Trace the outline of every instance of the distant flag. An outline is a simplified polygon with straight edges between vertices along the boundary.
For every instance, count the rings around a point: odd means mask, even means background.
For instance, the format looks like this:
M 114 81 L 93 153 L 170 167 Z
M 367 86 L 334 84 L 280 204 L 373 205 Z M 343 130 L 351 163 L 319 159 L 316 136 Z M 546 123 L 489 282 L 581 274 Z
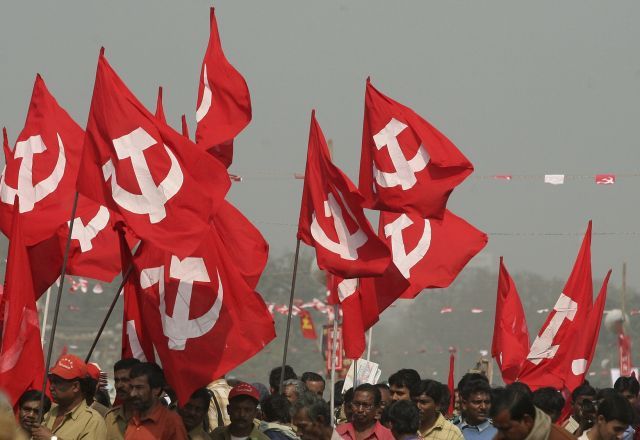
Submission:
M 616 176 L 613 174 L 597 174 L 595 177 L 595 183 L 599 185 L 610 185 L 614 184 L 616 180 Z
M 505 180 L 509 181 L 512 180 L 512 175 L 494 175 L 493 178 L 497 180 Z
M 440 310 L 441 315 L 442 314 L 451 313 L 453 312 L 453 308 L 451 307 L 445 307 Z
M 471 311 L 471 313 L 475 314 L 479 314 L 484 312 L 484 310 L 480 308 L 472 308 Z
M 554 185 L 559 185 L 564 184 L 565 179 L 565 175 L 563 174 L 548 174 L 544 176 L 544 183 L 546 183 Z

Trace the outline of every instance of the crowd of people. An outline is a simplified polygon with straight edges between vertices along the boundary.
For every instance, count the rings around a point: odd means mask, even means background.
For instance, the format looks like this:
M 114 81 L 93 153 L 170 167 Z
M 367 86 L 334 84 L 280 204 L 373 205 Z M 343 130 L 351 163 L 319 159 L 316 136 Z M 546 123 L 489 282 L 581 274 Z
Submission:
M 493 388 L 482 373 L 467 373 L 459 381 L 452 397 L 448 386 L 430 379 L 421 379 L 417 370 L 403 369 L 391 375 L 386 382 L 375 384 L 362 383 L 343 392 L 344 381 L 336 382 L 334 389 L 335 412 L 331 413 L 325 379 L 317 373 L 307 372 L 299 377 L 290 366 L 273 368 L 269 377 L 269 386 L 221 378 L 194 392 L 186 403 L 178 404 L 175 394 L 165 382 L 163 371 L 157 364 L 125 358 L 115 363 L 113 370 L 115 401 L 111 401 L 105 389 L 104 374 L 93 364 L 88 365 L 75 355 L 67 354 L 61 357 L 49 372 L 49 397 L 35 390 L 26 391 L 20 398 L 13 414 L 6 400 L 0 400 L 0 439 L 75 440 L 165 439 L 172 440 L 486 440 L 496 439 L 517 440 L 607 440 L 640 438 L 639 383 L 634 376 L 618 378 L 613 388 L 595 389 L 586 382 L 572 392 L 567 403 L 560 391 L 550 388 L 539 388 L 532 392 L 527 385 L 517 382 L 504 387 Z

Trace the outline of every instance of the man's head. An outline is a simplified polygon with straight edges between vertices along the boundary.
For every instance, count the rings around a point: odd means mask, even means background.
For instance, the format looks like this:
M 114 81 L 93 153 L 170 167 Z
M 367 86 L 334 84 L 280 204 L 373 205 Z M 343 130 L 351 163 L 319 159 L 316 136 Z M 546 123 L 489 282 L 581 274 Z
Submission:
M 571 395 L 572 399 L 572 415 L 574 419 L 580 423 L 588 424 L 595 419 L 596 414 L 595 409 L 594 401 L 596 397 L 596 390 L 587 381 L 574 390 Z
M 277 422 L 283 424 L 291 424 L 291 410 L 292 406 L 287 397 L 279 394 L 269 396 L 261 402 L 261 407 L 264 421 L 269 422 Z
M 393 401 L 402 400 L 411 400 L 410 393 L 411 389 L 420 382 L 420 377 L 417 371 L 412 369 L 401 369 L 390 376 L 388 380 L 392 399 Z
M 381 399 L 380 391 L 373 385 L 364 383 L 358 386 L 354 391 L 353 399 L 350 404 L 352 411 L 351 422 L 356 426 L 360 428 L 365 428 L 373 425 L 376 421 L 376 417 L 378 413 Z
M 146 362 L 140 363 L 132 367 L 130 371 L 130 384 L 129 401 L 136 410 L 143 412 L 147 411 L 157 404 L 165 386 L 165 379 L 162 369 L 155 363 Z
M 188 432 L 199 426 L 203 426 L 203 423 L 208 413 L 211 396 L 207 388 L 200 388 L 193 393 L 187 403 L 183 406 L 179 407 L 178 412 L 182 419 L 185 427 Z
M 295 379 L 284 380 L 283 387 L 283 393 L 290 402 L 293 405 L 298 398 L 303 392 L 307 391 L 305 385 L 302 381 Z
M 432 423 L 438 417 L 439 413 L 438 409 L 442 396 L 442 388 L 439 382 L 432 380 L 421 380 L 411 391 L 411 398 L 419 410 L 421 424 L 425 424 Z
M 400 439 L 406 436 L 415 436 L 419 428 L 420 413 L 418 408 L 412 401 L 402 400 L 393 403 L 385 413 L 385 417 L 391 431 L 395 439 Z
M 229 394 L 229 403 L 227 407 L 227 411 L 229 415 L 231 423 L 230 429 L 235 436 L 248 436 L 253 428 L 253 421 L 258 413 L 259 397 L 259 393 L 257 389 L 248 383 L 241 382 L 232 388 Z
M 20 425 L 27 433 L 31 433 L 31 430 L 37 425 L 37 421 L 42 393 L 37 390 L 28 390 L 22 394 L 18 401 L 18 416 Z M 51 400 L 46 396 L 44 397 L 43 415 L 49 412 L 51 405 Z
M 440 413 L 444 415 L 447 415 L 451 401 L 451 392 L 447 384 L 441 383 L 442 393 L 441 398 L 438 404 L 438 408 Z
M 297 428 L 297 432 L 301 440 L 326 440 L 327 434 L 331 435 L 331 419 L 330 408 L 328 404 L 316 394 L 309 392 L 305 392 L 299 398 L 293 407 L 293 425 Z
M 635 405 L 638 399 L 638 395 L 640 392 L 640 384 L 637 379 L 633 376 L 626 377 L 622 376 L 617 379 L 614 385 L 614 389 L 628 400 L 632 406 Z
M 281 380 L 282 372 L 282 367 L 277 367 L 272 369 L 269 376 L 269 380 L 270 392 L 273 394 L 278 394 Z M 283 381 L 291 379 L 298 379 L 298 377 L 290 365 L 285 365 L 284 370 L 284 377 Z
M 544 387 L 538 389 L 532 393 L 532 400 L 534 405 L 551 417 L 552 424 L 558 420 L 565 405 L 565 400 L 560 391 L 552 387 Z
M 476 426 L 483 423 L 487 420 L 491 405 L 491 388 L 487 381 L 483 380 L 471 380 L 464 383 L 462 388 L 459 388 L 460 403 L 463 420 L 469 425 Z
M 353 400 L 354 392 L 354 388 L 350 388 L 344 393 L 343 398 L 343 406 L 344 414 L 346 418 L 347 421 L 351 421 L 351 419 L 353 412 L 353 407 L 352 409 L 351 403 Z
M 599 440 L 608 440 L 621 439 L 627 427 L 633 423 L 634 414 L 631 405 L 627 399 L 619 394 L 610 394 L 606 397 L 598 402 L 595 423 L 591 429 L 597 430 Z
M 493 425 L 499 431 L 495 438 L 497 440 L 524 440 L 532 430 L 535 422 L 535 407 L 530 394 L 524 392 L 520 389 L 509 387 L 498 389 L 493 391 L 491 408 L 489 413 L 493 420 Z
M 386 407 L 391 405 L 393 401 L 391 397 L 391 394 L 390 389 L 388 385 L 384 383 L 379 383 L 375 385 L 379 390 L 381 394 L 380 412 L 381 411 L 382 412 Z
M 301 376 L 301 380 L 309 391 L 315 393 L 322 398 L 325 388 L 325 382 L 324 378 L 320 375 L 314 372 L 306 372 Z
M 83 397 L 84 381 L 87 374 L 87 368 L 85 362 L 73 354 L 65 354 L 59 358 L 55 365 L 49 372 L 49 385 L 51 394 L 53 401 L 62 406 L 70 405 Z
M 116 398 L 122 402 L 126 402 L 129 400 L 130 384 L 130 371 L 135 365 L 140 364 L 140 360 L 133 358 L 127 358 L 117 361 L 114 365 L 114 386 L 116 393 Z

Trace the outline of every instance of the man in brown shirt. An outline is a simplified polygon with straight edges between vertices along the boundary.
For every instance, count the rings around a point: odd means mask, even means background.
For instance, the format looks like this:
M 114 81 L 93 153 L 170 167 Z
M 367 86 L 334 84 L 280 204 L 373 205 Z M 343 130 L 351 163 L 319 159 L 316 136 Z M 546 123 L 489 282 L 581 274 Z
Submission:
M 178 411 L 182 419 L 188 434 L 189 440 L 211 440 L 210 434 L 204 430 L 204 422 L 207 415 L 211 399 L 211 394 L 207 388 L 200 388 L 192 394 L 188 402 L 179 408 Z
M 105 415 L 105 420 L 107 427 L 107 440 L 123 440 L 127 425 L 133 414 L 133 408 L 130 403 L 130 372 L 133 367 L 141 362 L 138 359 L 132 358 L 118 360 L 114 365 L 114 386 L 116 393 L 116 399 L 115 403 L 120 403 L 114 407 Z
M 160 397 L 166 382 L 161 368 L 157 364 L 148 362 L 135 365 L 130 371 L 130 402 L 134 409 L 134 415 L 128 423 L 124 438 L 126 440 L 187 440 L 187 433 L 179 415 L 169 409 L 161 403 Z

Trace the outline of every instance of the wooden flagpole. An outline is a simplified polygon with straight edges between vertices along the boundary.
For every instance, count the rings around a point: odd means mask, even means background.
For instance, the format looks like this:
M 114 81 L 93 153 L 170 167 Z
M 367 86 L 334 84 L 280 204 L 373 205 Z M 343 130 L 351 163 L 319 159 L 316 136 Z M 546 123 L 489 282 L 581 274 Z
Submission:
M 288 312 L 284 347 L 283 356 L 279 386 L 278 393 L 283 393 L 283 386 L 285 369 L 287 357 L 288 346 L 290 334 L 290 328 L 292 315 L 292 311 L 294 296 L 298 262 L 300 245 L 300 239 L 297 239 L 295 253 L 291 288 Z

